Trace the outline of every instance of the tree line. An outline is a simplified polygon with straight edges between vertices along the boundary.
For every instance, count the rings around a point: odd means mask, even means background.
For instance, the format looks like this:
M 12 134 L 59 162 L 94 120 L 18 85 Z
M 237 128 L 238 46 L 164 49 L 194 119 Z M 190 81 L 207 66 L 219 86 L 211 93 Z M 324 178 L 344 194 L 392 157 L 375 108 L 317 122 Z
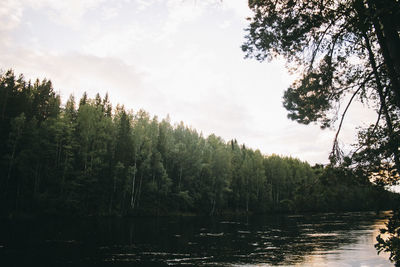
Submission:
M 256 213 L 279 212 L 360 210 L 390 208 L 398 198 L 396 194 L 386 192 L 382 186 L 371 183 L 369 177 L 352 169 L 327 167 L 320 165 L 312 166 L 298 159 L 274 155 L 266 156 L 259 151 L 242 146 L 234 139 L 227 142 L 213 134 L 207 137 L 182 123 L 172 125 L 168 117 L 161 120 L 142 110 L 136 112 L 130 111 L 119 105 L 113 108 L 107 94 L 102 98 L 98 93 L 92 100 L 85 92 L 78 102 L 71 94 L 65 105 L 61 105 L 61 98 L 56 93 L 50 80 L 31 82 L 9 70 L 0 74 L 0 169 L 0 204 L 2 216 L 19 213 L 29 213 L 92 216 L 188 213 L 211 215 L 225 213 L 249 212 Z

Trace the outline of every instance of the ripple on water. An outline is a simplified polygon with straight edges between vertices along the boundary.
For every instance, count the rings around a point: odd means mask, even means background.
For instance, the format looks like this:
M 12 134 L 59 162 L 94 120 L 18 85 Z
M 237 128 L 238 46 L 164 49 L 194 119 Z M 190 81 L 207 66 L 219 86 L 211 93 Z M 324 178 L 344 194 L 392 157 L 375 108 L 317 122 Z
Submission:
M 336 237 L 340 235 L 337 233 L 307 233 L 306 236 L 313 237 Z
M 201 233 L 197 236 L 204 237 L 220 237 L 224 236 L 224 232 L 217 233 L 213 233 L 207 232 L 209 233 Z
M 86 237 L 87 228 L 82 229 L 82 235 L 74 228 L 70 230 L 71 234 L 61 236 L 66 240 L 56 240 L 60 236 L 47 234 L 38 241 L 32 241 L 24 236 L 19 240 L 0 240 L 0 258 L 7 256 L 11 261 L 18 258 L 43 259 L 50 254 L 55 255 L 47 258 L 46 266 L 65 266 L 82 266 L 82 261 L 89 266 L 98 266 L 99 261 L 103 267 L 184 265 L 197 266 L 330 266 L 362 266 L 351 264 L 357 262 L 370 266 L 392 266 L 387 259 L 380 259 L 374 247 L 375 236 L 387 220 L 374 217 L 364 213 L 358 214 L 349 213 L 349 216 L 337 215 L 306 215 L 302 218 L 287 220 L 285 215 L 278 220 L 274 217 L 270 221 L 263 217 L 250 219 L 248 226 L 238 222 L 241 218 L 219 220 L 217 218 L 201 220 L 196 218 L 195 223 L 187 223 L 189 219 L 153 225 L 146 220 L 123 221 L 127 224 L 110 225 L 106 222 L 98 227 L 99 235 Z M 74 253 L 80 256 L 68 257 Z M 39 243 L 38 249 L 32 246 Z M 0 237 L 6 236 L 0 232 Z M 41 265 L 35 262 L 31 265 Z M 15 234 L 9 236 L 14 238 Z M 80 253 L 75 252 L 82 249 Z
M 240 225 L 241 223 L 240 222 L 230 221 L 221 221 L 220 224 L 224 224 L 235 225 Z

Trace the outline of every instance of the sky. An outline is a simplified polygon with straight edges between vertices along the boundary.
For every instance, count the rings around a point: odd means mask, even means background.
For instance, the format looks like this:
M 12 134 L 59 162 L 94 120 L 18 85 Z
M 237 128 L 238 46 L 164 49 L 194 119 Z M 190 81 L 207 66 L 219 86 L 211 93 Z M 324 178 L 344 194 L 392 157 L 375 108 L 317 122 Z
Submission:
M 227 141 L 236 138 L 238 142 L 269 155 L 274 154 L 295 157 L 310 163 L 327 163 L 336 129 L 321 130 L 318 125 L 302 125 L 287 119 L 287 112 L 282 105 L 282 94 L 298 76 L 288 74 L 283 58 L 260 63 L 254 59 L 245 59 L 240 47 L 244 41 L 245 32 L 248 22 L 246 18 L 252 16 L 245 0 L 67 0 L 0 0 L 0 69 L 4 71 L 11 68 L 18 74 L 23 73 L 26 79 L 49 78 L 65 103 L 71 93 L 79 100 L 85 90 L 92 99 L 98 91 L 103 97 L 107 91 L 114 106 L 118 103 L 135 112 L 141 108 L 161 119 L 169 115 L 172 123 L 182 122 L 207 136 L 213 133 Z M 355 127 L 364 126 L 376 116 L 370 110 L 358 105 L 350 109 L 340 136 L 342 144 L 351 144 L 355 139 Z

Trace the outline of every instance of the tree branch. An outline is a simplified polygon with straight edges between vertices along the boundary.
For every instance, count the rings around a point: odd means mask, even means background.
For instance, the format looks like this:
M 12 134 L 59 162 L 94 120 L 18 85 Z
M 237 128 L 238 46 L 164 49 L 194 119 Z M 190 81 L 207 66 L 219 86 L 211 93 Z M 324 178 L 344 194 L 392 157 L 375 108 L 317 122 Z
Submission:
M 340 123 L 334 139 L 333 144 L 332 150 L 330 158 L 332 159 L 338 157 L 340 153 L 339 151 L 338 144 L 338 137 L 341 130 L 342 125 L 347 112 L 352 102 L 355 97 L 365 85 L 366 83 L 369 79 L 368 78 L 373 74 L 371 73 L 370 73 L 367 78 L 363 81 L 358 88 L 353 94 L 348 103 L 342 115 Z

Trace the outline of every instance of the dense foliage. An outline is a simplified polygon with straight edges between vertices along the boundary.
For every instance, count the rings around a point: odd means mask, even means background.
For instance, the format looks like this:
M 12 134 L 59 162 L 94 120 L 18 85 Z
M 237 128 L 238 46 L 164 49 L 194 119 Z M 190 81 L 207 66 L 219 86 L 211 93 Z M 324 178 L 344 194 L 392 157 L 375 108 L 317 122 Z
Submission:
M 375 246 L 380 254 L 382 251 L 390 253 L 390 260 L 394 262 L 396 267 L 400 266 L 400 212 L 396 211 L 386 224 L 386 228 L 380 230 L 381 234 L 378 235 L 377 239 L 378 243 Z
M 389 208 L 396 196 L 387 192 L 380 186 L 372 185 L 366 177 L 349 170 L 310 165 L 297 159 L 277 156 L 264 156 L 257 150 L 247 148 L 234 140 L 226 142 L 213 134 L 205 138 L 195 130 L 182 124 L 171 125 L 168 118 L 161 121 L 142 110 L 136 112 L 128 111 L 122 106 L 112 108 L 107 95 L 102 99 L 99 94 L 92 100 L 85 93 L 76 105 L 72 95 L 63 107 L 49 80 L 32 82 L 24 80 L 23 76 L 16 77 L 11 70 L 0 75 L 0 152 L 0 211 L 3 216 L 18 213 L 48 213 L 53 214 L 102 215 L 167 214 L 178 212 L 185 212 L 201 214 L 216 214 L 230 212 L 319 211 L 374 209 Z
M 283 102 L 289 118 L 303 124 L 318 122 L 322 128 L 330 127 L 340 118 L 330 157 L 332 164 L 340 165 L 344 164 L 357 172 L 361 172 L 382 184 L 394 184 L 400 181 L 400 17 L 400 0 L 306 0 L 302 1 L 284 0 L 249 0 L 249 6 L 254 12 L 247 30 L 246 43 L 241 47 L 248 57 L 254 57 L 259 60 L 270 59 L 278 55 L 295 64 L 299 77 L 285 93 Z M 376 123 L 365 128 L 360 128 L 358 142 L 355 149 L 346 155 L 341 150 L 338 145 L 338 136 L 345 117 L 350 107 L 357 99 L 376 111 Z M 382 238 L 378 240 L 382 250 L 388 247 L 392 252 L 392 258 L 400 265 L 399 249 L 393 249 L 393 244 L 400 243 L 399 237 L 387 229 L 393 243 L 385 243 Z M 399 228 L 398 221 L 394 220 Z
M 289 62 L 293 63 L 299 78 L 285 91 L 283 104 L 288 111 L 288 118 L 304 124 L 318 122 L 322 128 L 331 127 L 339 118 L 338 132 L 334 141 L 331 157 L 333 163 L 340 164 L 346 156 L 352 159 L 354 166 L 370 173 L 385 173 L 381 177 L 383 182 L 394 183 L 399 179 L 400 161 L 400 42 L 399 34 L 400 30 L 400 2 L 396 0 L 309 0 L 303 1 L 281 0 L 276 1 L 262 0 L 249 0 L 249 6 L 254 13 L 247 29 L 246 41 L 242 47 L 247 56 L 262 60 L 282 56 Z M 339 132 L 349 107 L 357 100 L 367 104 L 370 108 L 375 110 L 377 115 L 376 123 L 364 129 L 360 129 L 358 143 L 352 152 L 345 156 L 338 146 Z

